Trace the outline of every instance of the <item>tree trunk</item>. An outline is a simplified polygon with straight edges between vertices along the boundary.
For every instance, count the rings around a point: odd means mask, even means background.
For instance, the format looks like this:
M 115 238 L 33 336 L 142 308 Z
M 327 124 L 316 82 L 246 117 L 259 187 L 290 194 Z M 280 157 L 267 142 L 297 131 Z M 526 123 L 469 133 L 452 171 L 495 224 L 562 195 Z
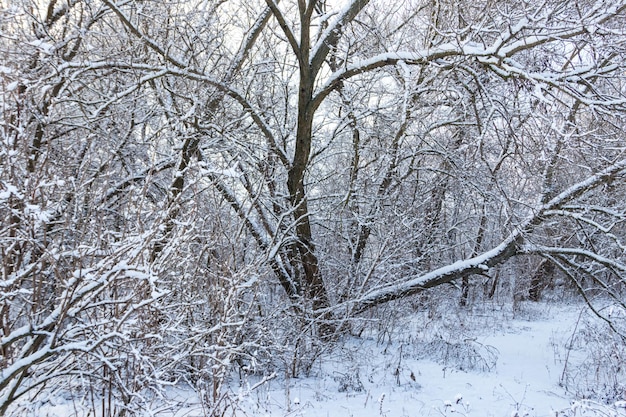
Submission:
M 555 265 L 547 259 L 543 259 L 538 266 L 534 272 L 531 278 L 530 286 L 529 291 L 529 299 L 536 302 L 540 300 L 543 289 L 545 288 L 547 279 L 554 273 Z

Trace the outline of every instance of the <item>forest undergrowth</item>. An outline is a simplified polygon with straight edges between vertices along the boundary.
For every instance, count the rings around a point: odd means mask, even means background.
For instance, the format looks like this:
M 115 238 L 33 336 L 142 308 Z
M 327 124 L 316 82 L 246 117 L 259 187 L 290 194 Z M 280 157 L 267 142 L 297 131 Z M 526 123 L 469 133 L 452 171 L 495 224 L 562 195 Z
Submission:
M 610 324 L 597 317 L 586 305 L 577 300 L 509 303 L 486 302 L 460 308 L 455 298 L 433 300 L 422 300 L 422 308 L 398 303 L 351 321 L 348 331 L 332 342 L 314 345 L 303 341 L 299 348 L 284 346 L 276 349 L 274 359 L 265 361 L 253 373 L 236 361 L 224 366 L 220 395 L 214 399 L 207 385 L 194 385 L 189 381 L 163 381 L 159 391 L 150 387 L 141 392 L 142 402 L 121 403 L 105 384 L 89 384 L 89 390 L 59 389 L 35 402 L 23 401 L 8 415 L 23 416 L 77 417 L 90 416 L 118 417 L 125 416 L 202 417 L 227 416 L 357 416 L 361 417 L 448 416 L 513 416 L 618 417 L 626 415 L 626 344 L 619 331 L 626 329 L 626 311 L 607 302 L 602 315 L 611 318 Z M 294 375 L 295 362 L 300 372 Z
M 274 373 L 270 379 L 236 377 L 229 382 L 232 409 L 223 415 L 306 416 L 342 415 L 349 416 L 475 416 L 482 415 L 595 417 L 606 416 L 616 417 L 626 415 L 626 396 L 625 341 L 615 330 L 624 329 L 626 315 L 622 309 L 608 303 L 604 313 L 611 316 L 613 329 L 579 301 L 520 302 L 516 304 L 485 303 L 475 307 L 459 307 L 453 302 L 440 301 L 424 309 L 405 313 L 395 305 L 379 316 L 353 323 L 352 333 L 341 338 L 330 348 L 319 355 L 307 374 L 292 379 L 286 371 Z

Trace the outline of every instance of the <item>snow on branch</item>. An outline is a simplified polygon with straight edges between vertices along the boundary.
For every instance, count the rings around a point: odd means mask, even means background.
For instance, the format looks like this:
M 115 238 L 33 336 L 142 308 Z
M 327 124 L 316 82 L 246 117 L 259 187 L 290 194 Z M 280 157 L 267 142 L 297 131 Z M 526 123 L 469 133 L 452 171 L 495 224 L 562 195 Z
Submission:
M 522 231 L 516 230 L 498 246 L 478 256 L 447 265 L 420 276 L 415 277 L 393 284 L 384 286 L 370 291 L 358 299 L 353 301 L 354 305 L 353 312 L 358 313 L 383 303 L 415 294 L 427 289 L 470 275 L 486 273 L 489 269 L 503 262 L 517 254 L 518 247 L 522 239 Z
M 603 234 L 608 235 L 612 232 L 611 231 L 617 224 L 615 222 L 607 226 L 604 225 L 587 217 L 580 213 L 576 213 L 563 209 L 559 210 L 549 210 L 545 212 L 546 216 L 552 215 L 557 216 L 568 217 L 576 221 L 584 223 L 596 229 Z
M 463 55 L 463 48 L 451 43 L 447 43 L 431 49 L 413 52 L 387 52 L 376 55 L 370 58 L 355 62 L 332 74 L 321 87 L 313 100 L 313 108 L 317 108 L 326 97 L 343 81 L 360 74 L 380 68 L 397 64 L 401 61 L 409 65 L 423 64 L 447 57 Z
M 369 0 L 352 0 L 346 4 L 344 8 L 339 12 L 334 20 L 324 29 L 315 45 L 313 47 L 310 53 L 311 58 L 310 63 L 314 73 L 318 71 L 330 51 L 336 44 L 343 32 L 345 25 L 355 18 L 359 13 L 369 2 Z
M 520 248 L 520 253 L 529 254 L 541 254 L 562 255 L 579 256 L 593 261 L 597 263 L 620 272 L 626 272 L 626 264 L 585 249 L 579 248 L 573 248 L 551 247 L 531 244 L 527 244 Z
M 103 0 L 104 4 L 112 10 L 117 15 L 120 20 L 134 35 L 140 39 L 151 49 L 175 66 L 179 68 L 184 68 L 189 67 L 187 63 L 172 56 L 153 39 L 149 37 L 139 29 L 136 25 L 132 23 L 130 17 L 128 17 L 114 1 L 107 0 Z
M 614 106 L 625 106 L 626 99 L 606 97 L 594 98 L 584 97 L 571 85 L 584 84 L 590 78 L 617 71 L 620 65 L 606 62 L 601 65 L 586 65 L 566 71 L 550 70 L 541 72 L 532 70 L 512 58 L 517 54 L 551 42 L 566 42 L 589 32 L 590 28 L 600 27 L 608 21 L 626 11 L 626 0 L 621 0 L 608 7 L 603 2 L 599 2 L 578 20 L 568 25 L 549 27 L 546 22 L 533 31 L 527 18 L 523 18 L 506 30 L 490 45 L 469 41 L 458 40 L 422 50 L 386 52 L 350 63 L 343 68 L 330 75 L 320 87 L 314 99 L 313 108 L 317 108 L 326 97 L 345 80 L 366 72 L 403 62 L 409 65 L 423 65 L 455 57 L 475 60 L 504 78 L 512 76 L 550 85 L 559 85 L 563 91 L 589 105 Z M 320 45 L 324 44 L 324 37 L 314 50 L 317 55 L 321 53 Z
M 292 49 L 292 50 L 299 60 L 303 60 L 300 51 L 300 46 L 293 32 L 289 26 L 282 11 L 281 11 L 276 3 L 272 0 L 266 0 L 266 3 L 271 10 L 275 18 L 276 18 Z M 305 63 L 301 62 L 301 66 Z
M 58 364 L 71 353 L 90 353 L 111 340 L 126 337 L 119 331 L 121 323 L 128 322 L 137 311 L 166 294 L 156 287 L 156 277 L 145 267 L 131 260 L 136 253 L 123 245 L 120 251 L 104 258 L 93 268 L 82 268 L 74 271 L 66 281 L 58 284 L 59 295 L 49 299 L 52 304 L 31 317 L 27 323 L 14 329 L 6 328 L 4 336 L 0 340 L 0 350 L 3 354 L 3 368 L 0 373 L 0 415 L 13 402 L 26 392 L 64 371 Z M 107 317 L 103 320 L 92 317 L 91 312 L 107 305 L 116 305 L 117 317 Z M 123 287 L 126 297 L 109 299 L 105 290 L 116 292 Z
M 626 159 L 622 159 L 610 165 L 606 168 L 590 176 L 586 179 L 573 185 L 562 192 L 546 203 L 544 207 L 540 208 L 542 217 L 547 211 L 557 209 L 563 204 L 570 201 L 588 191 L 596 186 L 606 182 L 614 177 L 618 176 L 626 170 Z
M 523 222 L 496 247 L 477 256 L 444 266 L 422 275 L 409 277 L 405 280 L 373 289 L 356 299 L 350 302 L 353 313 L 358 313 L 383 303 L 419 293 L 424 290 L 468 276 L 483 274 L 493 267 L 519 254 L 526 253 L 530 249 L 523 247 L 525 236 L 533 232 L 536 227 L 543 223 L 547 214 L 609 180 L 609 179 L 626 171 L 626 158 L 613 164 L 601 171 L 567 188 L 545 204 L 538 206 L 528 218 Z M 579 253 L 606 265 L 610 265 L 622 271 L 625 266 L 618 262 L 584 250 L 573 249 Z M 556 248 L 543 248 L 547 251 L 557 252 Z M 562 253 L 566 253 L 568 249 L 557 249 Z

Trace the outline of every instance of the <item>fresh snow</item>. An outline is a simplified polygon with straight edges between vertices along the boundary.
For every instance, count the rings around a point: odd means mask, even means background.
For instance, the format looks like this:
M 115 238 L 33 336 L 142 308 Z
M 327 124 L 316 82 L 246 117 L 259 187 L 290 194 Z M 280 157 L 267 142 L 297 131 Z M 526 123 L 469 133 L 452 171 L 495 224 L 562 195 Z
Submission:
M 48 55 L 52 55 L 54 52 L 55 47 L 54 45 L 44 41 L 40 39 L 38 39 L 27 43 L 28 44 L 37 48 L 43 52 Z
M 419 349 L 411 345 L 410 334 L 399 334 L 391 338 L 392 344 L 362 341 L 352 347 L 353 362 L 347 364 L 344 358 L 322 358 L 318 377 L 274 381 L 247 397 L 243 407 L 247 414 L 256 416 L 359 417 L 445 416 L 449 415 L 470 416 L 558 416 L 578 403 L 558 384 L 563 368 L 562 358 L 556 354 L 573 331 L 578 313 L 575 309 L 559 309 L 551 313 L 551 319 L 513 320 L 495 328 L 482 330 L 482 334 L 469 342 L 474 346 L 485 348 L 484 352 L 494 352 L 498 358 L 492 369 L 459 370 L 457 366 L 426 358 L 421 359 Z M 344 387 L 351 374 L 362 386 L 352 380 L 352 386 Z M 427 357 L 434 352 L 423 352 Z M 624 412 L 615 416 L 626 416 Z
M 420 313 L 389 326 L 387 337 L 373 331 L 341 341 L 336 349 L 319 357 L 308 377 L 290 378 L 275 374 L 262 378 L 230 381 L 229 396 L 237 405 L 225 415 L 272 417 L 401 417 L 407 416 L 554 417 L 626 417 L 626 398 L 607 404 L 578 399 L 559 384 L 567 360 L 570 368 L 587 353 L 568 349 L 586 306 L 558 306 L 542 303 L 525 305 L 514 315 L 510 310 L 473 312 L 447 310 L 434 320 L 425 320 L 426 315 Z M 193 391 L 179 387 L 171 387 L 170 394 L 174 393 L 180 404 L 173 408 L 167 406 L 150 415 L 169 417 L 199 417 L 207 415 L 207 410 L 199 404 Z M 89 404 L 66 403 L 60 398 L 40 407 L 41 415 L 64 417 L 88 415 Z M 445 351 L 445 347 L 461 345 L 473 347 L 465 351 Z M 620 308 L 616 308 L 615 315 L 625 314 Z

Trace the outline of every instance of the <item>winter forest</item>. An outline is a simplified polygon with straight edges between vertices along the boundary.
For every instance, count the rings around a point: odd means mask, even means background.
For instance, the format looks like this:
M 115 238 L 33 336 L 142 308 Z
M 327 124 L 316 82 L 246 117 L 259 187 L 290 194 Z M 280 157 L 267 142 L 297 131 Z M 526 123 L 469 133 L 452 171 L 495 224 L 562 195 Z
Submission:
M 586 391 L 576 390 L 575 378 L 560 378 L 573 397 L 612 405 L 626 400 L 626 0 L 166 0 L 2 0 L 0 16 L 0 416 L 43 416 L 45 407 L 64 402 L 66 416 L 300 416 L 287 405 L 281 414 L 243 409 L 241 387 L 249 394 L 271 383 L 286 391 L 292 380 L 320 374 L 321 364 L 367 337 L 380 346 L 398 345 L 398 334 L 422 330 L 452 314 L 470 323 L 479 311 L 499 323 L 499 317 L 571 304 L 583 305 L 598 324 L 593 333 L 598 346 L 612 348 L 594 360 L 595 378 Z M 452 356 L 473 355 L 485 363 L 492 353 L 460 337 Z M 366 374 L 342 370 L 339 389 L 359 391 Z M 386 371 L 395 386 L 404 375 L 402 342 L 396 368 Z M 419 344 L 413 335 L 413 351 L 436 350 L 453 344 Z M 198 408 L 181 415 L 181 396 L 193 397 Z M 427 415 L 385 413 L 382 396 L 375 416 Z M 620 411 L 595 411 L 588 415 L 616 416 Z M 575 408 L 563 415 L 588 416 Z M 454 413 L 447 404 L 438 415 Z

